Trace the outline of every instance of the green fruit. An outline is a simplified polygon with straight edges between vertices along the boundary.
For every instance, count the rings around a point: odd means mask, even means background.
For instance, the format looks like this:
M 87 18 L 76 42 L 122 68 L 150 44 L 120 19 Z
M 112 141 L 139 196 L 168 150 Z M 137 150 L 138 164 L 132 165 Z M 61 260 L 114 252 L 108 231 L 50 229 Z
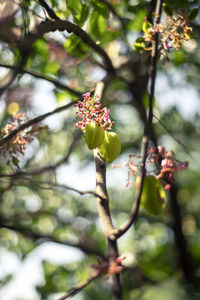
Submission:
M 146 176 L 144 180 L 144 183 L 142 191 L 141 200 L 141 204 L 149 214 L 158 215 L 162 212 L 164 206 L 165 198 L 165 192 L 161 184 L 155 177 L 151 176 Z M 141 178 L 138 176 L 136 180 L 136 185 L 138 186 L 140 182 Z
M 104 128 L 99 126 L 96 122 L 92 122 L 87 125 L 85 131 L 85 140 L 89 148 L 89 149 L 93 149 L 98 147 L 102 144 L 104 140 L 105 132 Z
M 104 159 L 110 163 L 120 154 L 121 149 L 121 145 L 120 140 L 117 134 L 113 132 L 109 132 L 105 131 L 105 137 L 103 142 L 99 148 L 99 151 L 101 155 Z

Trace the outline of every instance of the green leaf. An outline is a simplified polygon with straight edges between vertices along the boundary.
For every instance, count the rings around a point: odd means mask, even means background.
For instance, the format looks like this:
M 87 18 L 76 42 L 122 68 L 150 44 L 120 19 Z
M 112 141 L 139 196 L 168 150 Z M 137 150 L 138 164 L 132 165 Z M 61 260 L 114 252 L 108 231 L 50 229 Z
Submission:
M 145 10 L 141 10 L 135 15 L 134 19 L 127 24 L 127 28 L 128 30 L 141 31 L 143 23 L 144 23 L 144 18 L 146 17 L 147 13 Z
M 107 5 L 106 5 L 102 2 L 94 0 L 91 0 L 91 4 L 93 5 L 94 9 L 94 11 L 98 12 L 101 15 L 106 19 L 108 19 L 109 15 L 109 11 Z
M 184 50 L 174 50 L 172 53 L 172 59 L 175 65 L 178 66 L 185 62 L 186 60 L 186 54 L 182 51 Z
M 149 22 L 145 21 L 142 26 L 142 28 L 143 32 L 147 34 L 148 32 L 148 28 L 152 27 L 152 24 Z
M 133 48 L 134 50 L 139 51 L 144 49 L 145 45 L 146 44 L 142 43 L 136 42 L 135 44 L 134 42 Z
M 64 48 L 66 49 L 68 53 L 72 53 L 80 42 L 80 37 L 79 39 L 76 35 L 72 34 L 69 38 L 68 37 L 64 44 Z
M 89 13 L 89 6 L 85 4 L 82 6 L 82 11 L 81 16 L 79 21 L 79 25 L 82 26 L 84 24 L 88 17 Z
M 81 23 L 85 21 L 83 17 L 83 21 L 82 18 L 83 5 L 81 0 L 67 0 L 67 6 L 70 10 L 73 16 L 74 20 L 74 22 L 80 24 L 78 25 L 82 25 Z M 85 18 L 85 14 L 86 12 L 84 7 L 84 9 L 84 16 Z M 86 17 L 87 19 L 87 16 Z
M 64 47 L 68 53 L 74 56 L 78 56 L 76 57 L 81 58 L 88 52 L 90 48 L 84 43 L 80 40 L 80 38 L 73 34 L 68 38 L 67 39 L 64 44 Z
M 49 53 L 48 46 L 47 48 L 47 44 L 43 39 L 39 39 L 34 43 L 33 48 L 37 54 L 39 54 L 44 60 L 48 59 Z
M 57 62 L 47 62 L 44 68 L 44 72 L 49 74 L 56 75 L 57 75 L 57 73 L 60 67 L 60 64 Z
M 142 37 L 138 37 L 136 40 L 136 42 L 140 42 L 138 43 L 144 42 L 144 38 Z
M 12 160 L 12 162 L 15 166 L 19 168 L 19 159 L 16 157 L 15 156 Z
M 171 0 L 167 0 L 164 2 L 168 5 L 175 6 L 177 8 L 187 9 L 189 6 L 189 1 L 185 0 L 175 0 L 177 1 Z
M 198 8 L 194 8 L 196 9 L 193 9 L 190 13 L 188 17 L 190 21 L 192 21 L 197 17 L 198 13 Z
M 56 92 L 56 94 L 57 102 L 60 103 L 61 102 L 69 99 L 69 94 L 66 92 Z
M 91 14 L 89 21 L 89 28 L 91 35 L 97 39 L 99 39 L 101 38 L 103 34 L 107 32 L 107 21 L 105 17 L 97 12 L 99 11 L 94 10 Z
M 163 8 L 165 12 L 167 15 L 172 16 L 173 12 L 173 7 L 169 4 L 163 3 Z

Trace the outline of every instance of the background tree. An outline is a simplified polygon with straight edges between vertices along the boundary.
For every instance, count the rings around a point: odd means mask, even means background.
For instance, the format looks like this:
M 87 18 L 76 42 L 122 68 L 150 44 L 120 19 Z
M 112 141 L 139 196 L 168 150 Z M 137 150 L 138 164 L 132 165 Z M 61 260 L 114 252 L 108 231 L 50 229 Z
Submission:
M 151 299 L 161 297 L 167 299 L 199 299 L 199 289 L 199 200 L 199 103 L 195 104 L 199 90 L 199 36 L 198 1 L 111 1 L 75 0 L 45 1 L 1 1 L 0 35 L 1 75 L 0 89 L 1 99 L 1 136 L 0 145 L 1 163 L 0 234 L 2 254 L 14 252 L 24 262 L 41 244 L 50 242 L 65 245 L 67 255 L 69 246 L 81 250 L 84 256 L 79 255 L 79 260 L 58 266 L 49 262 L 47 257 L 42 263 L 44 278 L 37 286 L 38 299 L 64 299 L 77 293 L 74 299 Z M 114 170 L 110 162 L 116 155 L 116 142 L 110 155 L 104 155 L 100 143 L 93 156 L 86 143 L 81 130 L 76 128 L 76 116 L 86 98 L 93 99 L 97 94 L 99 103 L 95 122 L 104 112 L 114 123 L 112 130 L 119 136 L 121 143 L 121 154 L 114 162 L 125 167 Z M 160 179 L 166 190 L 165 207 L 158 216 L 150 214 L 155 203 L 151 202 L 145 211 L 144 194 L 147 189 L 146 176 L 152 173 Z M 13 274 L 6 269 L 1 275 L 1 287 L 4 296 L 12 283 Z M 154 201 L 153 193 L 154 187 L 151 182 L 147 201 Z M 185 85 L 186 89 L 179 106 L 176 100 Z M 177 172 L 174 183 L 170 176 L 187 166 L 187 160 L 190 166 L 183 172 Z M 153 170 L 149 169 L 153 160 L 157 168 Z M 136 187 L 135 175 L 141 175 Z M 98 124 L 105 129 L 105 119 Z M 166 148 L 156 148 L 159 144 Z M 125 187 L 127 177 L 129 187 Z M 93 110 L 96 106 L 90 103 Z

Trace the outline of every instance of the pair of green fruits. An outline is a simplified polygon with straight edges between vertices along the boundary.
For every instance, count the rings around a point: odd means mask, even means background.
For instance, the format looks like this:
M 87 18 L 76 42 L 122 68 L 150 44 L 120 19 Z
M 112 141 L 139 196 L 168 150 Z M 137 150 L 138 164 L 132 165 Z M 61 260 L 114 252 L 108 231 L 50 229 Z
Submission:
M 85 129 L 85 133 L 84 137 L 89 149 L 93 149 L 98 148 L 99 151 L 101 155 L 107 162 L 111 163 L 120 153 L 121 149 L 121 145 L 120 140 L 117 134 L 113 132 L 109 132 L 104 129 L 104 128 L 100 126 L 99 126 L 95 121 L 88 124 Z

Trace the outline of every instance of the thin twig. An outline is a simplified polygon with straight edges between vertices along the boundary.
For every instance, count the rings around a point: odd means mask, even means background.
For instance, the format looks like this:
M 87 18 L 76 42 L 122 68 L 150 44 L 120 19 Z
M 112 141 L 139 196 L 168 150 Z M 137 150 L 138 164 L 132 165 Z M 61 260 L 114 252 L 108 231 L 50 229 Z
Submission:
M 103 226 L 104 230 L 104 234 L 107 240 L 108 246 L 108 258 L 111 263 L 119 256 L 118 251 L 117 240 L 113 239 L 113 235 L 112 233 L 116 231 L 115 227 L 113 225 L 109 205 L 109 199 L 107 191 L 106 178 L 106 162 L 101 156 L 97 149 L 94 150 L 94 155 L 96 170 L 96 190 L 97 194 L 101 196 L 101 198 L 97 197 L 97 201 L 99 216 Z M 122 287 L 121 280 L 119 272 L 118 274 L 113 274 L 112 279 L 112 300 L 122 300 L 123 297 L 122 292 Z M 102 97 L 104 86 L 103 82 L 99 82 L 96 87 L 95 94 L 99 96 L 100 102 Z M 103 196 L 104 200 L 101 199 Z
M 69 108 L 77 103 L 77 101 L 73 101 L 63 106 L 57 108 L 49 112 L 34 118 L 25 122 L 15 129 L 9 134 L 0 140 L 0 147 L 11 140 L 13 137 L 21 131 L 24 130 L 29 127 L 42 121 L 46 118 L 50 116 L 60 112 Z
M 52 83 L 53 84 L 58 88 L 69 91 L 71 93 L 77 96 L 78 97 L 82 97 L 82 93 L 78 91 L 74 90 L 68 86 L 69 85 L 64 84 L 48 75 L 45 75 L 41 74 L 38 72 L 31 70 L 22 69 L 19 74 L 28 74 L 36 78 L 42 79 Z M 8 65 L 0 63 L 0 67 L 6 68 L 14 70 L 17 68 L 14 66 Z
M 82 135 L 82 132 L 78 130 L 76 130 L 73 136 L 73 139 L 71 144 L 65 156 L 56 163 L 45 166 L 43 166 L 43 167 L 25 171 L 17 171 L 16 173 L 6 174 L 0 174 L 0 178 L 2 178 L 6 177 L 15 179 L 19 177 L 25 176 L 29 176 L 39 174 L 41 174 L 48 171 L 53 171 L 62 164 L 67 162 L 79 139 Z
M 38 0 L 39 4 L 46 10 L 50 18 L 55 19 L 53 20 L 58 20 L 59 18 L 55 13 L 53 9 L 43 0 Z
M 189 148 L 183 143 L 178 139 L 177 139 L 173 133 L 155 114 L 153 114 L 153 116 L 161 125 L 167 132 L 176 142 L 182 146 L 184 151 L 191 156 Z
M 149 112 L 147 121 L 145 125 L 143 138 L 142 143 L 141 154 L 142 164 L 141 162 L 142 167 L 141 178 L 140 184 L 137 193 L 136 198 L 136 202 L 133 206 L 131 210 L 130 216 L 126 223 L 120 227 L 116 233 L 114 233 L 114 235 L 116 239 L 122 236 L 132 225 L 136 219 L 138 214 L 142 192 L 146 171 L 146 167 L 145 167 L 148 149 L 150 133 L 151 132 L 153 115 L 153 102 L 155 86 L 156 77 L 157 69 L 158 45 L 158 33 L 156 33 L 155 36 L 155 40 L 152 46 L 151 60 L 150 69 L 150 74 L 151 82 L 149 98 Z M 155 15 L 154 24 L 158 24 L 160 20 L 161 13 L 162 7 L 162 0 L 157 0 L 155 12 Z
M 0 225 L 0 227 L 3 227 L 11 230 L 16 231 L 24 235 L 25 236 L 35 240 L 40 240 L 43 242 L 45 242 L 50 241 L 55 243 L 64 245 L 80 249 L 82 251 L 87 254 L 91 254 L 96 255 L 105 259 L 105 256 L 99 251 L 97 249 L 89 248 L 84 244 L 82 243 L 76 243 L 69 241 L 66 240 L 62 241 L 56 238 L 51 235 L 47 234 L 43 234 L 37 233 L 31 230 L 30 229 L 20 225 L 10 225 L 10 218 L 9 220 L 5 220 L 1 214 Z
M 98 0 L 101 2 L 105 4 L 113 15 L 120 21 L 121 25 L 123 25 L 122 19 L 118 14 L 114 8 L 108 1 L 104 0 Z
M 90 190 L 82 191 L 73 187 L 71 187 L 67 185 L 59 184 L 50 182 L 40 181 L 33 180 L 29 178 L 24 178 L 24 180 L 27 180 L 31 182 L 31 184 L 37 184 L 39 186 L 50 186 L 46 188 L 48 189 L 53 187 L 65 190 L 69 190 L 79 194 L 82 195 L 93 195 L 93 196 L 101 198 L 103 200 L 105 199 L 100 195 L 98 194 L 94 191 Z
M 77 25 L 65 20 L 55 19 L 57 20 L 47 20 L 41 23 L 35 27 L 33 31 L 29 32 L 19 44 L 18 48 L 20 52 L 21 58 L 18 64 L 14 70 L 10 72 L 1 80 L 0 89 L 0 94 L 13 82 L 16 77 L 24 68 L 27 62 L 28 58 L 31 53 L 34 42 L 38 39 L 42 37 L 47 33 L 57 31 L 57 30 L 61 31 L 65 31 L 65 30 L 69 33 L 74 33 L 78 37 L 98 54 L 103 58 L 106 68 L 109 73 L 115 73 L 115 70 L 112 64 L 111 60 L 103 48 L 94 41 L 87 32 Z
M 64 300 L 72 296 L 73 296 L 89 285 L 91 282 L 98 278 L 101 274 L 100 270 L 99 272 L 97 272 L 90 276 L 88 279 L 77 285 L 73 288 L 67 293 L 63 296 L 58 299 L 59 300 Z

